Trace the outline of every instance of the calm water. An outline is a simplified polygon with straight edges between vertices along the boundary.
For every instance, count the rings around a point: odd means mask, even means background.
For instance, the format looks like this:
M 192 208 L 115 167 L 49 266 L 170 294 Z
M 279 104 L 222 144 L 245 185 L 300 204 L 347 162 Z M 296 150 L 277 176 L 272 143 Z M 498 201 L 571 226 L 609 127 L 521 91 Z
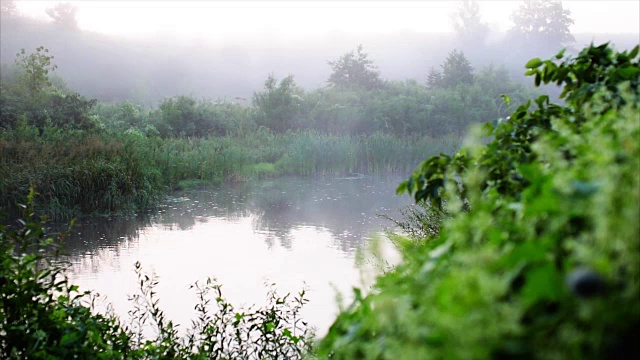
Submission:
M 130 307 L 127 296 L 137 292 L 133 263 L 140 261 L 146 272 L 155 272 L 160 282 L 158 292 L 161 307 L 173 321 L 189 326 L 196 298 L 188 285 L 214 276 L 223 286 L 223 293 L 235 306 L 264 304 L 268 289 L 265 284 L 276 283 L 280 294 L 298 291 L 306 286 L 310 302 L 303 311 L 303 316 L 322 333 L 326 330 L 337 312 L 336 293 L 341 292 L 349 300 L 352 287 L 370 282 L 371 272 L 362 273 L 356 262 L 356 254 L 382 233 L 383 228 L 394 224 L 376 215 L 383 214 L 397 217 L 397 210 L 411 203 L 408 196 L 396 196 L 394 191 L 401 177 L 352 178 L 313 178 L 289 178 L 252 182 L 173 194 L 154 212 L 133 218 L 110 218 L 86 220 L 74 230 L 75 236 L 67 245 L 72 264 L 71 279 L 85 289 L 93 289 L 105 296 L 118 315 L 125 317 Z M 392 248 L 383 239 L 383 248 Z M 393 254 L 390 250 L 387 255 L 392 262 Z

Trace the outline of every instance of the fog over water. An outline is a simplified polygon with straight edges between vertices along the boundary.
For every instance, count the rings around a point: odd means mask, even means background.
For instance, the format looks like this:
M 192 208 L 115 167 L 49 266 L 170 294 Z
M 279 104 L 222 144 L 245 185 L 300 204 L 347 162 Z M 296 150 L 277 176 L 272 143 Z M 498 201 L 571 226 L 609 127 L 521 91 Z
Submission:
M 0 75 L 9 77 L 18 51 L 32 52 L 42 45 L 55 57 L 54 83 L 106 104 L 128 101 L 145 106 L 145 112 L 170 97 L 185 95 L 198 99 L 223 99 L 244 105 L 232 110 L 242 114 L 270 75 L 279 80 L 292 74 L 298 86 L 310 93 L 326 87 L 332 69 L 329 63 L 361 45 L 381 77 L 380 83 L 405 82 L 421 97 L 396 112 L 408 96 L 401 85 L 391 105 L 378 100 L 405 121 L 413 109 L 430 110 L 440 104 L 426 102 L 437 97 L 426 91 L 429 69 L 439 68 L 455 48 L 463 52 L 476 74 L 491 65 L 505 70 L 496 81 L 505 85 L 513 80 L 531 86 L 532 81 L 524 77 L 524 65 L 531 57 L 551 57 L 564 47 L 573 55 L 588 43 L 611 41 L 619 50 L 632 48 L 640 42 L 640 1 L 563 1 L 573 23 L 568 26 L 575 41 L 545 41 L 515 33 L 512 15 L 524 2 L 520 1 L 478 1 L 478 5 L 480 21 L 459 29 L 462 2 L 446 1 L 71 1 L 76 18 L 56 22 L 46 13 L 60 1 L 16 1 L 15 12 L 0 21 Z M 83 287 L 105 293 L 119 315 L 127 314 L 127 295 L 137 291 L 133 263 L 141 261 L 144 268 L 160 275 L 159 296 L 169 316 L 184 325 L 191 318 L 195 294 L 188 291 L 189 284 L 210 276 L 218 278 L 233 304 L 260 303 L 268 290 L 263 283 L 276 282 L 281 292 L 296 291 L 307 283 L 311 301 L 303 315 L 323 332 L 337 313 L 336 289 L 349 296 L 352 286 L 371 283 L 361 278 L 356 255 L 380 238 L 386 222 L 378 214 L 397 215 L 397 209 L 411 204 L 410 196 L 396 197 L 395 188 L 409 174 L 395 174 L 391 177 L 343 176 L 246 181 L 239 165 L 232 176 L 215 178 L 224 185 L 206 190 L 170 194 L 156 210 L 133 217 L 85 218 L 68 246 L 72 268 L 71 278 Z M 435 155 L 447 138 L 443 127 L 454 122 L 445 103 L 442 122 L 428 128 Z M 282 163 L 284 156 L 253 163 L 253 153 L 241 159 L 269 176 Z M 333 109 L 351 110 L 355 105 L 334 104 L 319 95 L 315 104 L 327 105 L 320 114 L 333 114 Z M 355 134 L 347 143 L 368 132 L 335 126 L 326 137 Z M 396 131 L 412 139 L 419 138 L 418 130 Z M 460 121 L 455 140 L 463 136 L 467 122 Z M 461 118 L 472 112 L 479 113 L 477 105 L 467 106 Z M 177 130 L 162 140 L 189 136 Z M 381 115 L 376 121 L 383 125 L 392 120 Z M 269 132 L 261 123 L 255 126 L 263 135 Z M 351 101 L 350 87 L 340 96 Z M 379 154 L 391 153 L 386 142 Z M 499 92 L 490 100 L 502 103 Z M 503 116 L 499 106 L 492 119 Z M 360 118 L 345 111 L 344 118 Z M 289 126 L 279 132 L 291 135 Z M 419 157 L 433 155 L 419 151 Z M 382 240 L 388 250 L 391 242 Z
M 17 1 L 17 13 L 23 17 L 18 22 L 4 18 L 1 25 L 0 62 L 11 63 L 20 48 L 32 49 L 43 44 L 55 54 L 58 74 L 75 90 L 103 101 L 133 100 L 151 107 L 166 97 L 184 94 L 210 98 L 226 98 L 247 104 L 254 91 L 260 88 L 270 73 L 280 78 L 293 74 L 297 83 L 306 89 L 324 87 L 331 70 L 327 63 L 361 43 L 385 80 L 415 79 L 424 83 L 428 68 L 439 66 L 453 48 L 462 49 L 477 69 L 492 63 L 505 65 L 514 77 L 522 77 L 522 63 L 531 56 L 539 56 L 544 44 L 510 44 L 507 34 L 513 23 L 509 16 L 523 2 L 515 1 L 479 1 L 480 13 L 489 30 L 485 42 L 464 42 L 454 32 L 453 17 L 462 2 L 448 1 L 350 1 L 346 2 L 330 1 L 242 1 L 236 2 L 214 1 L 177 2 L 165 1 L 74 1 L 78 30 L 71 31 L 54 27 L 45 10 L 56 5 L 57 1 Z M 574 23 L 569 27 L 576 40 L 573 48 L 580 48 L 591 41 L 612 41 L 620 48 L 629 48 L 638 42 L 639 14 L 638 1 L 564 1 L 563 6 L 570 11 Z
M 346 301 L 351 298 L 351 286 L 368 286 L 379 267 L 378 260 L 365 255 L 362 262 L 356 261 L 357 255 L 370 247 L 372 239 L 379 239 L 385 262 L 398 260 L 383 232 L 384 228 L 393 228 L 393 223 L 379 216 L 383 214 L 399 219 L 398 210 L 410 204 L 410 198 L 395 196 L 394 187 L 402 179 L 397 176 L 385 177 L 343 178 L 330 177 L 308 178 L 286 178 L 228 185 L 212 189 L 173 193 L 155 211 L 132 218 L 91 218 L 82 220 L 66 246 L 72 263 L 71 276 L 75 283 L 104 295 L 117 313 L 124 317 L 132 305 L 126 299 L 138 291 L 132 264 L 140 260 L 145 272 L 158 274 L 160 304 L 170 317 L 185 327 L 193 316 L 192 306 L 197 300 L 195 292 L 189 290 L 189 285 L 213 276 L 223 285 L 224 295 L 236 305 L 264 304 L 269 284 L 275 283 L 281 295 L 306 289 L 310 303 L 303 309 L 303 316 L 322 333 L 327 329 L 337 311 L 336 297 L 339 291 Z

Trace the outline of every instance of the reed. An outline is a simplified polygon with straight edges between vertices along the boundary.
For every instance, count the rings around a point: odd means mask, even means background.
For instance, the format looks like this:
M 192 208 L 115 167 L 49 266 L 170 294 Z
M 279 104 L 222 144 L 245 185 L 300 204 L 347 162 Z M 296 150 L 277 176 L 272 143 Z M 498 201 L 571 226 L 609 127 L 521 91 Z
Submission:
M 0 207 L 12 212 L 33 184 L 39 193 L 39 202 L 49 215 L 55 218 L 68 218 L 79 214 L 96 213 L 129 213 L 152 206 L 167 190 L 184 186 L 189 183 L 213 184 L 287 175 L 313 176 L 322 174 L 341 175 L 356 173 L 409 172 L 425 157 L 446 151 L 453 140 L 418 137 L 399 138 L 389 134 L 377 133 L 370 135 L 332 135 L 311 131 L 274 134 L 268 131 L 261 130 L 241 136 L 214 136 L 206 138 L 173 138 L 165 139 L 146 137 L 135 132 L 91 134 L 79 131 L 62 131 L 58 129 L 47 129 L 41 134 L 28 128 L 4 132 L 0 137 Z

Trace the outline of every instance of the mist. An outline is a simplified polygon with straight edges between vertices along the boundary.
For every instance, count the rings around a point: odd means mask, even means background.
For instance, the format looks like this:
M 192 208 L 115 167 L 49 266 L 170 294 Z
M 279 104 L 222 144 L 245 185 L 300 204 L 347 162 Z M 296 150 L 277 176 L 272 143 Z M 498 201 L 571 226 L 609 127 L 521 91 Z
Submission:
M 127 23 L 133 15 L 122 15 L 124 30 L 117 31 L 119 21 L 115 17 L 110 28 L 102 25 L 102 32 L 82 29 L 91 27 L 86 19 L 100 10 L 80 2 L 76 6 L 77 26 L 72 29 L 61 26 L 42 10 L 54 6 L 57 2 L 27 2 L 17 1 L 17 16 L 3 18 L 0 27 L 0 63 L 13 64 L 16 52 L 23 48 L 29 50 L 43 45 L 55 55 L 56 73 L 73 89 L 88 97 L 108 102 L 128 100 L 148 106 L 155 106 L 164 98 L 184 94 L 204 98 L 226 98 L 247 104 L 254 92 L 260 89 L 268 75 L 273 74 L 277 78 L 293 75 L 297 84 L 307 91 L 325 87 L 331 70 L 328 63 L 361 43 L 385 80 L 400 81 L 412 78 L 423 84 L 430 68 L 439 66 L 453 49 L 463 50 L 476 71 L 490 64 L 505 66 L 514 80 L 523 81 L 524 64 L 530 57 L 554 55 L 560 48 L 547 48 L 547 44 L 528 41 L 525 45 L 509 36 L 510 22 L 504 20 L 519 2 L 479 2 L 482 19 L 485 23 L 487 32 L 481 41 L 461 37 L 455 30 L 455 15 L 462 3 L 419 2 L 404 12 L 410 18 L 404 25 L 391 3 L 376 4 L 371 10 L 366 2 L 355 2 L 346 6 L 330 2 L 307 8 L 274 3 L 275 7 L 287 13 L 270 22 L 256 19 L 262 9 L 266 17 L 275 14 L 265 4 L 242 3 L 230 13 L 239 17 L 225 20 L 233 24 L 232 29 L 209 29 L 196 26 L 182 30 L 191 13 L 200 22 L 207 18 L 200 13 L 210 14 L 213 22 L 221 19 L 225 4 L 210 3 L 192 4 L 176 9 L 175 17 L 168 17 L 166 8 L 179 7 L 180 3 L 155 7 L 153 2 L 141 2 L 135 6 L 140 25 L 136 27 Z M 582 18 L 576 17 L 574 27 L 583 32 L 572 34 L 576 41 L 569 44 L 569 51 L 581 48 L 591 42 L 612 41 L 618 49 L 628 49 L 638 43 L 638 17 L 626 27 L 636 32 L 611 33 L 611 23 L 620 23 L 614 11 L 599 14 L 596 24 L 588 11 L 602 9 L 602 4 L 594 2 L 568 2 Z M 294 25 L 304 26 L 314 10 L 325 16 L 333 11 L 336 16 L 324 20 L 326 28 L 321 28 L 318 20 L 296 33 Z M 422 12 L 426 21 L 438 22 L 436 27 L 415 28 L 415 12 Z M 107 9 L 126 11 L 133 11 L 121 2 L 115 2 Z M 618 3 L 610 6 L 634 9 L 632 3 Z M 383 21 L 385 6 L 390 13 L 388 22 Z M 502 20 L 496 22 L 497 9 L 502 9 Z M 240 16 L 243 8 L 247 19 Z M 156 23 L 147 19 L 158 17 Z
M 640 323 L 640 261 L 634 255 L 640 247 L 640 142 L 640 1 L 571 1 L 551 0 L 499 1 L 42 1 L 0 0 L 0 334 L 0 358 L 137 358 L 313 359 L 408 358 L 638 358 L 637 334 Z

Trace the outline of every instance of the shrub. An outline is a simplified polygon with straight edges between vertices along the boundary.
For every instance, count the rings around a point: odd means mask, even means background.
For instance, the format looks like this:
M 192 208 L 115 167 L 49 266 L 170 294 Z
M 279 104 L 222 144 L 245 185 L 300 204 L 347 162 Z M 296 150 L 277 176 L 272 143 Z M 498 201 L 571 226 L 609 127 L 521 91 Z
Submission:
M 452 217 L 444 222 L 439 235 L 421 242 L 409 241 L 401 246 L 406 261 L 378 280 L 370 296 L 356 292 L 355 302 L 340 314 L 319 347 L 319 355 L 339 358 L 597 358 L 630 357 L 640 354 L 637 343 L 632 340 L 640 326 L 640 259 L 637 254 L 640 247 L 640 147 L 638 46 L 630 52 L 614 52 L 607 44 L 587 47 L 575 58 L 563 59 L 562 52 L 553 60 L 534 59 L 526 65 L 537 84 L 553 82 L 564 86 L 565 106 L 550 104 L 547 96 L 536 99 L 538 110 L 532 111 L 527 103 L 501 123 L 485 126 L 492 138 L 484 146 L 480 140 L 450 156 L 442 155 L 426 160 L 398 190 L 449 212 Z

